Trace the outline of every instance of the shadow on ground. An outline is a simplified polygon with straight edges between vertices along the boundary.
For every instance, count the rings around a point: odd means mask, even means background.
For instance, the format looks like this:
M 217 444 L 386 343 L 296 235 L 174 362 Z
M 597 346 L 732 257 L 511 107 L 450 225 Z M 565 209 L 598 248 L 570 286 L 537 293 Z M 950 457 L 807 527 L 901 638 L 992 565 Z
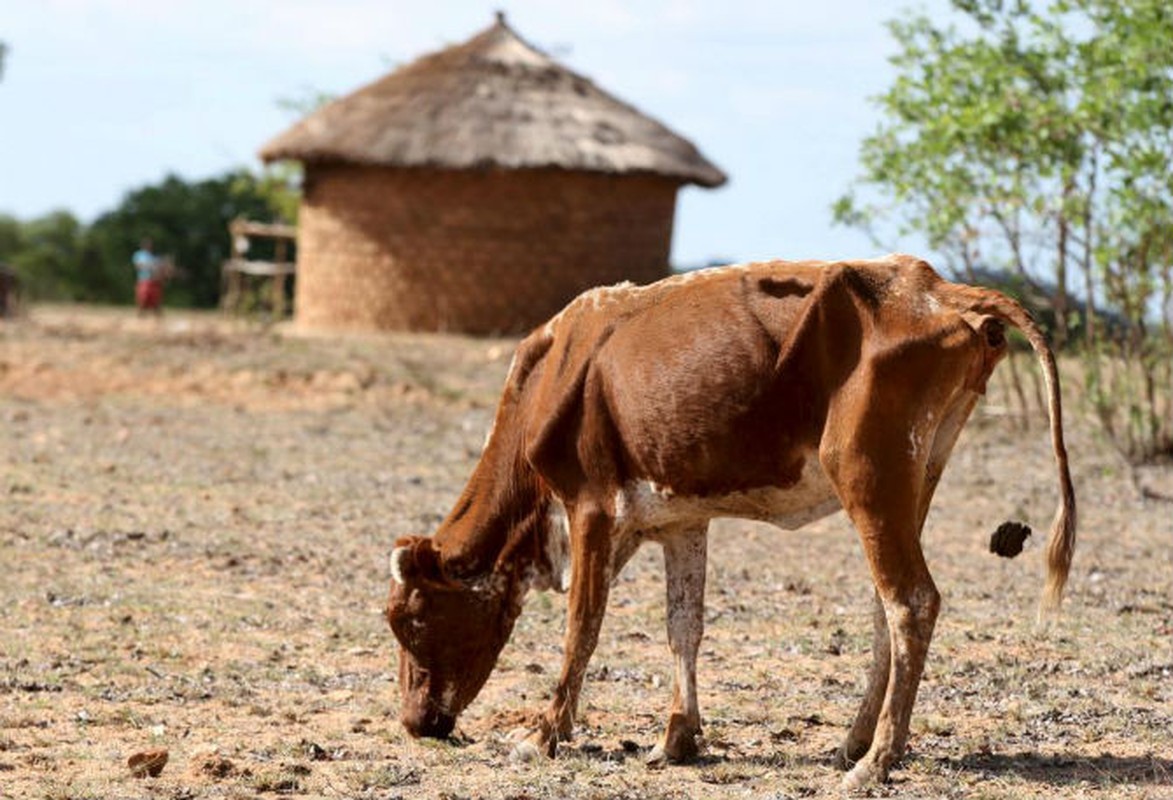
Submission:
M 1020 752 L 1003 754 L 972 754 L 959 759 L 940 759 L 937 764 L 946 769 L 979 773 L 988 777 L 1016 777 L 1026 780 L 1054 785 L 1085 783 L 1107 786 L 1123 784 L 1173 786 L 1173 760 L 1150 755 L 1138 756 L 1117 756 L 1107 753 L 1091 758 L 1072 758 L 1061 756 L 1046 756 L 1033 752 Z

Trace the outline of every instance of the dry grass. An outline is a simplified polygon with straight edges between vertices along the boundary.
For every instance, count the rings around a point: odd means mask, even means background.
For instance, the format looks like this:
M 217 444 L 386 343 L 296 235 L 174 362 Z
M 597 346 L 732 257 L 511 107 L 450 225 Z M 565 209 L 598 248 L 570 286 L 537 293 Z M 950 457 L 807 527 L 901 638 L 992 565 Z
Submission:
M 647 548 L 620 578 L 588 680 L 579 735 L 553 763 L 510 763 L 510 733 L 524 712 L 543 705 L 558 667 L 564 597 L 534 593 L 486 691 L 462 718 L 458 743 L 410 742 L 398 727 L 393 641 L 381 618 L 388 546 L 397 535 L 431 530 L 456 496 L 483 440 L 512 342 L 414 336 L 331 339 L 287 338 L 201 316 L 170 315 L 161 326 L 114 311 L 43 307 L 0 333 L 0 797 L 232 798 L 279 795 L 390 798 L 805 797 L 835 795 L 838 779 L 829 757 L 855 710 L 868 657 L 870 590 L 854 535 L 842 514 L 790 534 L 743 522 L 721 521 L 711 536 L 707 636 L 699 663 L 707 748 L 698 765 L 649 772 L 641 760 L 659 733 L 671 690 L 658 553 Z M 1083 525 L 1065 615 L 1047 631 L 1032 622 L 1042 579 L 1038 535 L 1013 562 L 986 553 L 988 532 L 1006 517 L 1024 518 L 1042 531 L 1055 505 L 1055 478 L 1043 425 L 1022 433 L 1002 414 L 1004 387 L 998 382 L 963 436 L 926 527 L 926 549 L 945 603 L 917 706 L 909 755 L 875 796 L 980 798 L 1173 797 L 1173 530 L 1168 506 L 1142 501 L 1074 402 L 1067 415 Z M 135 779 L 125 764 L 133 753 L 161 747 L 171 755 L 160 777 Z M 1173 486 L 1169 470 L 1153 470 L 1144 478 L 1167 493 Z

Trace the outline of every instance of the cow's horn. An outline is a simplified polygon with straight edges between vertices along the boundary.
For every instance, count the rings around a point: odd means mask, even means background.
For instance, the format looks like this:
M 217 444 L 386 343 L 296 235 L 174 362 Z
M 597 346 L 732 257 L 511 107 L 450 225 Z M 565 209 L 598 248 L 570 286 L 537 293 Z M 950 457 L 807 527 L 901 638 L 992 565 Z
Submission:
M 411 548 L 408 546 L 400 546 L 394 548 L 390 555 L 389 560 L 391 576 L 395 582 L 401 585 L 405 585 L 405 568 L 406 564 L 405 559 L 409 559 L 412 557 Z

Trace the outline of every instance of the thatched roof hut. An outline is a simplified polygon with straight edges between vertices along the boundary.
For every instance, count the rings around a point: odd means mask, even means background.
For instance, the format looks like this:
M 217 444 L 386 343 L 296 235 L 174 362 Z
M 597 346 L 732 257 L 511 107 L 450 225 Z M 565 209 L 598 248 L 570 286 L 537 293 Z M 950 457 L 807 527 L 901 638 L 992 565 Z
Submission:
M 421 58 L 316 111 L 264 146 L 263 160 L 297 159 L 305 164 L 306 182 L 300 221 L 296 315 L 299 326 L 326 327 L 445 329 L 480 333 L 524 330 L 552 313 L 582 289 L 619 280 L 649 281 L 666 274 L 676 190 L 685 183 L 716 187 L 727 179 L 691 143 L 564 67 L 519 37 L 499 13 L 495 24 L 468 41 Z

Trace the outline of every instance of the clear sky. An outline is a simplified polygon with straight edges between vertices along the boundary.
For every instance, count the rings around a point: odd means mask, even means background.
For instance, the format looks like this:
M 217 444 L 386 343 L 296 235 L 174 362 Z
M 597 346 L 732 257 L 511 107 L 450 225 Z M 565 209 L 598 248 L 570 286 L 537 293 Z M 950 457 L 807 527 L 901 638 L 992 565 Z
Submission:
M 0 37 L 11 50 L 0 86 L 0 212 L 27 218 L 65 207 L 87 221 L 117 205 L 125 192 L 175 173 L 187 179 L 201 179 L 238 166 L 258 166 L 257 148 L 296 120 L 277 100 L 304 97 L 316 91 L 344 94 L 421 55 L 465 40 L 490 25 L 499 7 L 519 34 L 569 67 L 693 141 L 707 157 L 727 172 L 731 182 L 716 191 L 687 187 L 680 193 L 672 261 L 692 267 L 710 260 L 866 256 L 878 251 L 862 233 L 832 226 L 829 207 L 858 173 L 858 144 L 877 124 L 878 113 L 868 99 L 886 88 L 894 75 L 887 61 L 895 46 L 883 23 L 915 1 L 855 0 L 595 0 L 579 3 L 563 0 L 0 0 Z M 928 0 L 914 5 L 945 14 L 947 0 Z M 892 239 L 890 246 L 922 252 L 917 242 Z

